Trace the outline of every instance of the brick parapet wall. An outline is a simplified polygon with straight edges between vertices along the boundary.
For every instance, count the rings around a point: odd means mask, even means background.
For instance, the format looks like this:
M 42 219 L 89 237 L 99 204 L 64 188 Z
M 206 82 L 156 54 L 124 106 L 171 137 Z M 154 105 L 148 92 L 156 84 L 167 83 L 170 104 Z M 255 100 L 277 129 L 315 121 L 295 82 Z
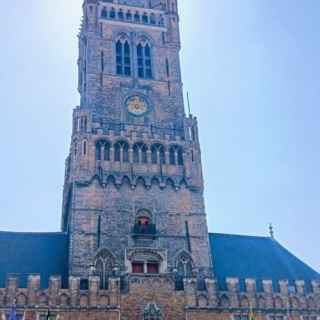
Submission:
M 88 287 L 85 291 L 80 288 L 80 277 L 69 277 L 69 285 L 67 289 L 61 288 L 61 277 L 57 276 L 50 277 L 49 288 L 45 289 L 40 288 L 40 275 L 29 275 L 27 288 L 18 288 L 19 276 L 9 276 L 6 288 L 0 289 L 0 308 L 8 308 L 15 304 L 19 308 L 32 308 L 41 309 L 50 308 L 69 311 L 75 309 L 91 310 L 96 309 L 102 309 L 111 310 L 120 309 L 138 299 L 143 303 L 161 300 L 163 305 L 172 301 L 179 301 L 179 305 L 192 313 L 196 310 L 202 310 L 206 312 L 249 312 L 250 309 L 261 312 L 277 312 L 284 313 L 288 311 L 295 313 L 310 312 L 320 313 L 320 281 L 312 281 L 312 292 L 304 292 L 304 281 L 296 280 L 296 292 L 290 294 L 284 280 L 278 283 L 283 286 L 278 293 L 270 289 L 272 281 L 265 282 L 264 291 L 249 290 L 248 285 L 245 292 L 240 291 L 237 286 L 237 279 L 227 279 L 229 290 L 225 291 L 218 290 L 216 281 L 212 279 L 206 279 L 206 291 L 197 291 L 197 279 L 184 279 L 184 290 L 180 291 L 175 290 L 174 278 L 169 274 L 152 276 L 130 275 L 128 281 L 128 290 L 125 294 L 120 292 L 120 278 L 109 278 L 109 290 L 101 290 L 99 277 L 89 276 Z M 252 287 L 253 279 L 247 279 L 246 281 Z

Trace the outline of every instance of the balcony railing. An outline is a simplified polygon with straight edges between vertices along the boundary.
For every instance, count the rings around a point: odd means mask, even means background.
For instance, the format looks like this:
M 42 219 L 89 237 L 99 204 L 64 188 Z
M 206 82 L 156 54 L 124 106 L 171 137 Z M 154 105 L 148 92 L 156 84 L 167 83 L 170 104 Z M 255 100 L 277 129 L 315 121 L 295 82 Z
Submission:
M 132 236 L 136 237 L 147 236 L 155 237 L 157 234 L 156 225 L 154 224 L 144 225 L 140 225 L 136 224 L 132 229 Z

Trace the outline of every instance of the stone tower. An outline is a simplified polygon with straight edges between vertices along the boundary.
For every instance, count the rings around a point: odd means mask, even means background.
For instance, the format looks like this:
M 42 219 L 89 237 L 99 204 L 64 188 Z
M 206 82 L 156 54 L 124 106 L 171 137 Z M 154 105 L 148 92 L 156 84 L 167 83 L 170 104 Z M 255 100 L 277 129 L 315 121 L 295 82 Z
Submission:
M 123 278 L 136 274 L 174 275 L 178 278 L 197 277 L 199 281 L 212 276 L 212 270 L 203 193 L 203 181 L 200 149 L 196 119 L 185 115 L 179 58 L 180 44 L 179 19 L 176 0 L 85 0 L 83 4 L 83 19 L 79 39 L 79 80 L 78 87 L 81 97 L 80 106 L 76 107 L 73 114 L 73 129 L 70 153 L 66 162 L 62 224 L 62 231 L 69 233 L 69 274 L 86 279 L 92 271 L 101 277 L 101 286 L 107 286 L 110 275 L 119 274 Z

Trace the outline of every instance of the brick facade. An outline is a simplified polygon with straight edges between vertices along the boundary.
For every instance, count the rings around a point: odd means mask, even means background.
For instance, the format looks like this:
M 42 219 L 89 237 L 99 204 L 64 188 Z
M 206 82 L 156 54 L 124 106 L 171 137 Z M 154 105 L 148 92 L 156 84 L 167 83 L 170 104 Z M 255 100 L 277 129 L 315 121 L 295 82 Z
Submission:
M 275 283 L 264 279 L 262 288 L 257 288 L 256 279 L 245 279 L 245 288 L 240 288 L 238 278 L 226 278 L 227 288 L 219 288 L 213 270 L 203 193 L 204 188 L 197 120 L 192 116 L 185 116 L 179 57 L 180 47 L 179 19 L 176 0 L 85 0 L 83 4 L 83 18 L 79 39 L 79 88 L 81 103 L 73 112 L 73 130 L 70 151 L 66 164 L 61 229 L 69 238 L 69 285 L 63 287 L 60 275 L 50 277 L 49 288 L 41 288 L 39 275 L 29 275 L 27 288 L 19 288 L 18 276 L 9 276 L 6 288 L 0 289 L 0 312 L 4 320 L 12 305 L 16 306 L 18 315 L 24 315 L 25 320 L 47 319 L 50 309 L 50 319 L 69 320 L 81 319 L 98 320 L 204 320 L 247 319 L 252 312 L 256 320 L 272 319 L 315 320 L 320 319 L 320 281 L 312 281 L 312 287 L 307 289 L 305 281 L 296 279 L 294 293 L 286 280 Z
M 114 263 L 122 275 L 130 273 L 132 260 L 128 259 L 128 254 L 138 248 L 144 250 L 147 260 L 148 252 L 160 255 L 162 273 L 171 273 L 176 267 L 179 252 L 188 252 L 200 277 L 211 276 L 212 269 L 204 204 L 201 159 L 196 118 L 185 116 L 179 58 L 180 47 L 178 17 L 174 0 L 170 6 L 170 10 L 166 9 L 165 1 L 157 6 L 141 2 L 128 5 L 98 1 L 84 1 L 84 19 L 79 38 L 79 89 L 81 96 L 81 105 L 75 109 L 71 149 L 67 164 L 65 184 L 65 198 L 63 214 L 63 229 L 70 231 L 70 274 L 86 278 L 100 250 L 107 249 L 114 258 Z M 132 231 L 140 211 L 147 211 L 156 230 L 154 237 L 134 237 Z M 150 46 L 152 76 L 139 78 L 139 60 L 137 47 L 140 43 Z M 117 46 L 118 42 L 129 46 L 130 76 L 118 75 Z M 131 113 L 126 103 L 133 96 L 145 101 L 146 112 L 142 115 Z M 134 16 L 139 13 L 141 21 L 145 14 L 149 22 L 126 21 L 128 12 Z M 114 9 L 114 18 L 109 17 Z M 142 162 L 142 151 L 146 155 Z M 120 140 L 120 150 L 116 150 Z

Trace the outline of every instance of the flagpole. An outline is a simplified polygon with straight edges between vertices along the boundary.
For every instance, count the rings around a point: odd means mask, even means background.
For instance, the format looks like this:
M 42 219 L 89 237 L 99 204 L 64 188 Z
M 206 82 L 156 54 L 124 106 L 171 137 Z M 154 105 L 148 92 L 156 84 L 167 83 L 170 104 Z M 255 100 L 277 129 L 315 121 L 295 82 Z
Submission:
M 290 320 L 291 319 L 290 310 L 290 297 L 288 297 L 287 304 L 287 320 Z
M 249 309 L 248 320 L 255 320 L 254 315 L 252 304 L 250 302 L 249 307 Z

